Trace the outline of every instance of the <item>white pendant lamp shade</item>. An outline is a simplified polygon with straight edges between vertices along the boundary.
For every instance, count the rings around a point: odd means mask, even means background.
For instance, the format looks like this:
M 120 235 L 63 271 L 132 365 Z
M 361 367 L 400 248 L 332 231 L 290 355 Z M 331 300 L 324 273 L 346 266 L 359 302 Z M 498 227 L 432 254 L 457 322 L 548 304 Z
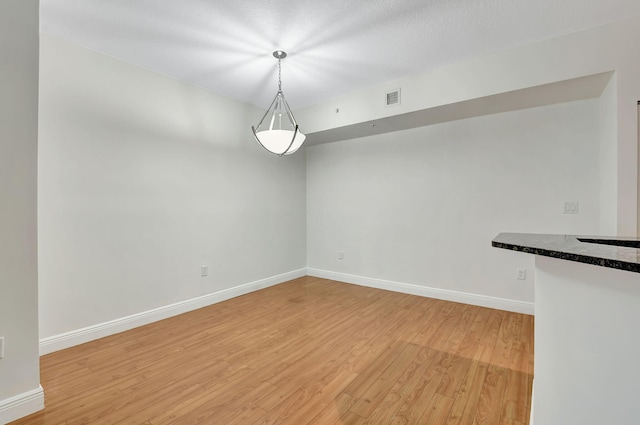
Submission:
M 306 137 L 305 135 L 298 131 L 297 132 L 288 130 L 264 130 L 256 133 L 256 137 L 261 145 L 270 152 L 279 155 L 288 155 L 294 153 L 303 143 Z
M 253 134 L 260 145 L 270 152 L 280 156 L 289 155 L 297 151 L 302 145 L 306 137 L 300 130 L 285 99 L 281 89 L 281 73 L 280 62 L 287 54 L 281 51 L 277 51 L 272 54 L 278 59 L 279 73 L 279 82 L 278 91 L 271 105 L 262 118 L 257 127 L 252 127 Z

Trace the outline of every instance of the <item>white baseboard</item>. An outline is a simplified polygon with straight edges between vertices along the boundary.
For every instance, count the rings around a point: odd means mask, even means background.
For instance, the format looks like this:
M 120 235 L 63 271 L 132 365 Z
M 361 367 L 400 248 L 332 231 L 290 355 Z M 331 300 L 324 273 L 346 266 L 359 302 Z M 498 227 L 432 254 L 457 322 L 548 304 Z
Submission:
M 506 299 L 488 296 L 443 289 L 391 281 L 323 270 L 320 269 L 308 268 L 306 273 L 310 276 L 323 278 L 380 289 L 456 302 L 503 310 L 534 315 L 534 303 Z
M 259 290 L 301 277 L 306 276 L 306 269 L 301 269 L 270 277 L 180 302 L 91 326 L 41 339 L 40 344 L 40 355 L 43 355 L 101 338 L 191 311 Z
M 34 413 L 44 408 L 44 392 L 42 386 L 35 389 L 4 400 L 0 400 L 0 424 L 5 424 Z
M 530 417 L 529 425 L 534 425 L 534 403 L 535 383 L 535 379 L 534 377 L 532 388 L 531 402 Z

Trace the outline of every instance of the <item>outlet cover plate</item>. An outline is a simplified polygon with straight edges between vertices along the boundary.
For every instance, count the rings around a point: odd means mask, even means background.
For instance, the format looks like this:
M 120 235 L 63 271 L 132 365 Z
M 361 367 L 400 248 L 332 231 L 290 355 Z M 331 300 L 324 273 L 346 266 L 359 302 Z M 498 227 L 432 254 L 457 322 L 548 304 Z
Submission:
M 564 214 L 578 214 L 579 212 L 579 202 L 575 201 L 566 201 L 564 204 Z

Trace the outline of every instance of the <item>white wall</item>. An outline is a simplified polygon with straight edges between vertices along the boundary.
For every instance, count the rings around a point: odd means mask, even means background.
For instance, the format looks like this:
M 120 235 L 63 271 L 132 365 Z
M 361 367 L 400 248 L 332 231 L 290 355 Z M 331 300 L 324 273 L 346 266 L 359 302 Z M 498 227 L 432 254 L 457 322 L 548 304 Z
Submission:
M 638 422 L 640 407 L 638 400 L 638 383 L 640 379 L 640 339 L 637 335 L 637 325 L 640 320 L 640 275 L 632 272 L 545 257 L 535 256 L 537 278 L 536 289 L 535 352 L 535 384 L 534 403 L 536 424 L 565 425 L 633 424 Z
M 40 337 L 47 338 L 286 273 L 305 268 L 305 155 L 280 158 L 268 154 L 253 140 L 250 129 L 262 111 L 172 79 L 44 35 L 41 39 L 41 69 L 39 169 Z M 200 277 L 200 265 L 209 265 L 209 277 Z
M 0 2 L 0 279 L 0 335 L 5 337 L 4 358 L 0 359 L 0 423 L 4 423 L 42 407 L 43 399 L 39 383 L 37 278 L 37 238 L 36 215 L 38 87 L 38 0 L 7 0 Z
M 636 236 L 638 201 L 638 150 L 636 102 L 640 97 L 640 57 L 637 46 L 640 35 L 640 16 L 626 20 L 489 55 L 450 65 L 412 77 L 371 88 L 297 111 L 296 117 L 308 133 L 369 121 L 393 115 L 436 107 L 497 94 L 609 71 L 616 71 L 616 174 L 616 225 L 618 235 Z M 385 91 L 398 88 L 402 88 L 402 106 L 391 108 L 384 108 Z M 341 109 L 339 114 L 334 113 L 336 108 Z
M 618 177 L 617 168 L 617 135 L 618 125 L 617 114 L 618 110 L 617 99 L 617 75 L 613 75 L 600 97 L 598 116 L 599 130 L 598 134 L 599 148 L 598 152 L 599 164 L 598 172 L 599 178 L 599 190 L 600 224 L 597 234 L 613 236 L 617 234 L 617 181 Z
M 600 224 L 599 117 L 602 99 L 587 100 L 479 117 L 381 135 L 309 147 L 307 153 L 308 267 L 323 271 L 533 303 L 533 258 L 490 247 L 490 242 L 498 232 L 524 232 L 597 234 Z M 563 214 L 564 201 L 579 201 L 578 215 Z M 516 280 L 516 268 L 527 268 L 529 273 L 527 281 Z M 344 251 L 344 260 L 338 260 L 337 251 Z

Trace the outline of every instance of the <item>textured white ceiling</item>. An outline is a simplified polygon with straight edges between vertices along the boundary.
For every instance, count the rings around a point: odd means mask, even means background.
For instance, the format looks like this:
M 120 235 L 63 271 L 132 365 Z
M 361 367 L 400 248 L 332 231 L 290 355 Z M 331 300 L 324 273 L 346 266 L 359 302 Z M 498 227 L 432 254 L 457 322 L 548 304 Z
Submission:
M 211 90 L 237 100 L 265 108 L 274 97 L 277 86 L 277 61 L 270 55 L 273 50 L 282 49 L 290 54 L 283 62 L 283 90 L 292 108 L 297 109 L 367 87 L 421 73 L 443 65 L 580 30 L 640 14 L 640 0 L 41 0 L 41 31 L 123 60 Z

